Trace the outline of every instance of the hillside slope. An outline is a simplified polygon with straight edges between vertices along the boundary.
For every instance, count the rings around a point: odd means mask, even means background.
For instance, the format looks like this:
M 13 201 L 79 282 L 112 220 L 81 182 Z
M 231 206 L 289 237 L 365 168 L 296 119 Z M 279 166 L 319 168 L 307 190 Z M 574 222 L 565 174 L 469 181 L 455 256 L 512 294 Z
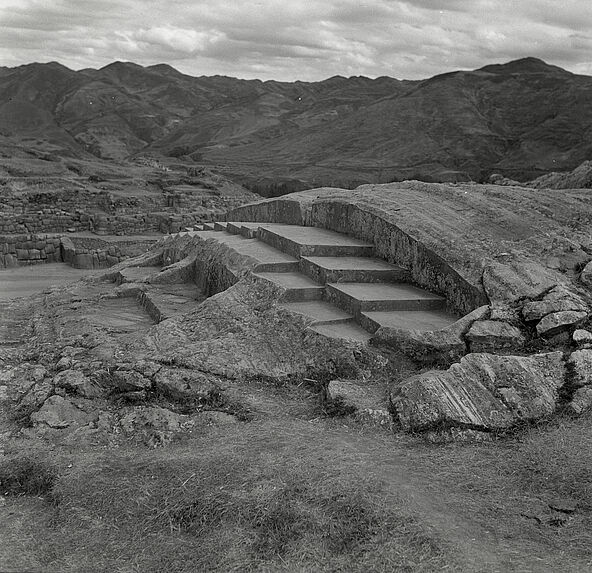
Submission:
M 0 136 L 23 148 L 39 147 L 56 154 L 121 160 L 137 153 L 187 157 L 199 163 L 220 165 L 240 176 L 301 179 L 311 184 L 338 184 L 352 186 L 362 183 L 417 178 L 440 181 L 485 180 L 493 171 L 523 182 L 553 171 L 571 170 L 590 157 L 592 150 L 592 77 L 576 75 L 531 57 L 504 64 L 487 66 L 478 70 L 452 72 L 417 82 L 401 81 L 391 78 L 335 77 L 319 82 L 284 82 L 236 79 L 227 77 L 190 77 L 164 64 L 146 67 L 118 61 L 98 70 L 88 69 L 75 72 L 55 62 L 2 69 L 0 76 Z

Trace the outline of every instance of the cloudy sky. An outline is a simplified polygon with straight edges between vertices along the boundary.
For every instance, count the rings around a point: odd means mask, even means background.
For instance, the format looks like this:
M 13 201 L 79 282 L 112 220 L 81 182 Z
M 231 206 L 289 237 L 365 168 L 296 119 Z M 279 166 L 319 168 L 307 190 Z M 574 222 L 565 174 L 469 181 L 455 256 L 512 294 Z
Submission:
M 145 65 L 165 62 L 190 75 L 222 74 L 246 78 L 314 81 L 337 75 L 393 76 L 398 78 L 418 79 L 457 69 L 470 69 L 532 55 L 575 72 L 592 75 L 592 0 L 232 0 L 0 0 L 0 65 L 13 66 L 36 61 L 58 61 L 74 69 L 103 66 L 115 60 L 132 61 Z

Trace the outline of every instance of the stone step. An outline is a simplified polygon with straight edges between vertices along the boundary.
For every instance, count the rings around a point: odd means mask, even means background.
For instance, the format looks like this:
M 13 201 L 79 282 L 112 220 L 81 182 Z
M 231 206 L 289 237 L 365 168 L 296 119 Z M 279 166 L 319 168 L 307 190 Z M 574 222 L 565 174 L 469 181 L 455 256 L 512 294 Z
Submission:
M 366 242 L 324 229 L 292 225 L 281 225 L 277 224 L 271 225 L 262 224 L 259 229 L 258 234 L 259 239 L 295 257 L 310 256 L 373 256 L 373 246 Z
M 227 227 L 227 222 L 214 222 L 213 225 L 213 230 L 216 231 L 225 231 Z
M 325 301 L 319 300 L 311 301 L 284 303 L 279 306 L 289 311 L 303 315 L 313 320 L 315 325 L 332 323 L 348 322 L 352 320 L 353 316 L 340 309 L 334 305 Z
M 409 276 L 408 270 L 402 267 L 392 265 L 381 259 L 366 257 L 316 257 L 302 257 L 300 264 L 301 271 L 320 283 L 325 284 L 331 282 L 396 282 L 408 280 Z
M 227 222 L 227 231 L 234 234 L 239 234 L 247 238 L 257 238 L 259 227 L 263 224 L 256 222 Z
M 158 266 L 152 266 L 150 267 L 127 267 L 117 272 L 115 279 L 116 284 L 132 283 L 147 283 L 150 277 L 158 274 L 162 267 Z
M 213 238 L 220 242 L 231 246 L 238 253 L 249 256 L 259 262 L 252 269 L 257 272 L 299 272 L 299 260 L 263 242 L 256 239 L 250 239 L 242 235 L 224 231 L 203 231 L 196 234 L 205 239 L 209 238 Z
M 362 312 L 358 317 L 359 323 L 369 332 L 374 333 L 381 327 L 388 327 L 398 329 L 411 331 L 411 330 L 424 332 L 443 329 L 451 325 L 460 318 L 444 310 L 432 310 L 424 311 L 420 310 L 418 311 L 372 311 Z
M 354 321 L 348 322 L 321 324 L 311 326 L 306 330 L 309 330 L 330 338 L 335 338 L 351 340 L 366 343 L 369 341 L 372 335 L 360 326 Z
M 274 284 L 285 291 L 281 298 L 282 302 L 295 302 L 315 300 L 319 300 L 322 298 L 325 288 L 299 272 L 256 272 L 255 275 Z
M 446 303 L 446 298 L 408 284 L 398 283 L 327 283 L 326 299 L 349 312 L 355 315 L 365 311 L 392 311 L 397 310 L 404 311 L 445 309 Z
M 200 226 L 202 227 L 201 230 L 206 231 L 213 231 L 214 229 L 214 224 L 212 223 L 204 223 Z

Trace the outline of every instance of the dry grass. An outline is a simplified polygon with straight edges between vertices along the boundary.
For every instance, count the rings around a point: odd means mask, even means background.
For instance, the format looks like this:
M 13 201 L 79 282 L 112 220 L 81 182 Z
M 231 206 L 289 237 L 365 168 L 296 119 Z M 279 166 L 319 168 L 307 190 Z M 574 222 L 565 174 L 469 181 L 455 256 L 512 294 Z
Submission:
M 551 571 L 582 571 L 591 569 L 592 523 L 591 515 L 592 421 L 584 419 L 533 429 L 515 439 L 484 444 L 436 446 L 367 429 L 360 431 L 339 418 L 313 424 L 303 420 L 285 419 L 209 429 L 209 433 L 161 449 L 129 448 L 81 452 L 61 450 L 44 459 L 35 453 L 38 474 L 45 475 L 41 468 L 53 467 L 52 482 L 37 490 L 20 483 L 14 493 L 46 494 L 47 501 L 37 519 L 30 519 L 18 535 L 36 538 L 28 547 L 45 571 L 123 572 L 264 571 Z M 575 505 L 575 512 L 562 515 L 548 506 L 557 497 Z M 9 459 L 22 465 L 26 443 L 20 443 L 20 454 Z M 2 465 L 4 476 L 11 460 Z
M 455 558 L 441 541 L 412 516 L 404 501 L 391 494 L 386 505 L 383 481 L 360 463 L 358 452 L 334 440 L 339 434 L 333 431 L 328 453 L 321 439 L 323 429 L 304 422 L 287 424 L 250 424 L 241 428 L 214 430 L 207 438 L 158 450 L 125 449 L 107 452 L 89 452 L 71 459 L 72 469 L 64 458 L 61 473 L 50 493 L 48 511 L 53 514 L 51 527 L 36 531 L 40 560 L 48 571 L 248 571 L 312 571 L 429 571 L 449 569 Z

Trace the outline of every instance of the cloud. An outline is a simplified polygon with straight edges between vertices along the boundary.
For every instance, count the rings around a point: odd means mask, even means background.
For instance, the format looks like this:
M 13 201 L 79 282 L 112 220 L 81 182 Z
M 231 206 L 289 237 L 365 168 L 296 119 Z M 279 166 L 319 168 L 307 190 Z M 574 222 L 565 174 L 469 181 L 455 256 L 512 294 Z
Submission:
M 247 78 L 319 80 L 336 74 L 377 76 L 381 75 L 417 79 L 456 69 L 469 69 L 527 56 L 535 56 L 579 73 L 592 74 L 592 66 L 588 54 L 592 52 L 592 11 L 583 9 L 584 0 L 562 0 L 560 10 L 555 0 L 524 0 L 512 2 L 505 0 L 293 0 L 288 3 L 277 0 L 168 0 L 3 0 L 0 4 L 0 65 L 16 65 L 33 61 L 57 60 L 73 68 L 99 67 L 116 60 L 131 60 L 144 65 L 166 62 L 189 74 L 224 74 Z

